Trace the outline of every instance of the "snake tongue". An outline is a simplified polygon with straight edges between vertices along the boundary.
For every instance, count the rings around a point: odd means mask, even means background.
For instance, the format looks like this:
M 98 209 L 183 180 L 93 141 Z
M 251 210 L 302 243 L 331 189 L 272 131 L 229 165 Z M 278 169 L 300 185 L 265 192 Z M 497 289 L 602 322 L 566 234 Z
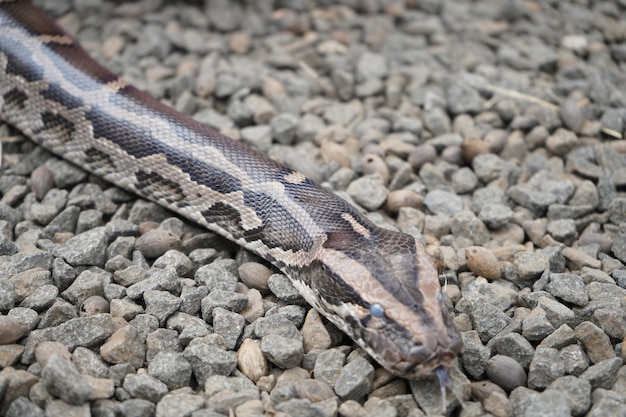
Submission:
M 446 368 L 442 366 L 440 366 L 434 370 L 434 373 L 437 377 L 439 383 L 442 401 L 442 414 L 445 414 L 447 400 L 447 389 L 449 388 L 452 392 L 463 408 L 464 408 L 464 402 L 457 388 L 453 383 L 450 377 Z

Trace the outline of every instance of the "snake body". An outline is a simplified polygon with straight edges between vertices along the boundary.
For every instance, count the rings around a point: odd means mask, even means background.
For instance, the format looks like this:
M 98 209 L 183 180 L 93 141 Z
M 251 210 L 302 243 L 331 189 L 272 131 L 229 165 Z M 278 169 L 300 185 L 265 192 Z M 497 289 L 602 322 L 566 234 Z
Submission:
M 80 167 L 120 187 L 159 204 L 251 250 L 284 271 L 307 302 L 348 335 L 389 371 L 402 377 L 416 378 L 452 367 L 463 347 L 459 336 L 447 316 L 436 270 L 422 245 L 411 236 L 378 228 L 346 202 L 304 176 L 172 109 L 126 83 L 91 59 L 74 40 L 28 1 L 0 1 L 0 116 L 38 144 Z

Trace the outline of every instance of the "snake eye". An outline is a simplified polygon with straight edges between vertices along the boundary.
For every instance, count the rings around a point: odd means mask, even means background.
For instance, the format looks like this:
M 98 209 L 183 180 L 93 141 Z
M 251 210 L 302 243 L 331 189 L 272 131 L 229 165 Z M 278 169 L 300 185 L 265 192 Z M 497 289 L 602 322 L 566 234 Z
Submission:
M 384 309 L 382 305 L 375 303 L 377 304 L 371 304 L 369 310 L 371 315 L 376 318 L 383 318 L 385 314 L 385 313 Z

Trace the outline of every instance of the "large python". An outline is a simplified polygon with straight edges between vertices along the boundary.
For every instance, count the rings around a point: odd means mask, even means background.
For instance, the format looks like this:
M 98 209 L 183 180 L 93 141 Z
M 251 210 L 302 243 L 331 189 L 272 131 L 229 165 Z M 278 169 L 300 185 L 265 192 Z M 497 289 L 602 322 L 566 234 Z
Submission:
M 302 175 L 170 108 L 128 84 L 95 62 L 76 42 L 43 13 L 26 1 L 0 0 L 0 116 L 38 144 L 82 168 L 116 185 L 157 203 L 253 251 L 285 272 L 308 302 L 354 340 L 385 368 L 400 377 L 415 378 L 435 373 L 443 381 L 462 349 L 462 343 L 445 310 L 437 272 L 423 246 L 411 236 L 378 228 L 346 202 Z

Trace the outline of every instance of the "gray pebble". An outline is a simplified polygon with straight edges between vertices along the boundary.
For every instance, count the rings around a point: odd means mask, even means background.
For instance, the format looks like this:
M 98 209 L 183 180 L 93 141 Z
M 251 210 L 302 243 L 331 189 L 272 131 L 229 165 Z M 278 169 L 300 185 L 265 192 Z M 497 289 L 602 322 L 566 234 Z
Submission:
M 57 247 L 54 252 L 55 256 L 61 257 L 69 264 L 74 266 L 85 265 L 92 265 L 103 266 L 105 259 L 105 253 L 109 237 L 109 231 L 104 227 L 97 227 L 74 237 L 70 239 L 63 244 Z
M 351 198 L 358 204 L 364 207 L 370 211 L 375 211 L 383 205 L 387 198 L 389 191 L 384 185 L 380 177 L 376 175 L 367 175 L 351 182 L 346 191 Z
M 330 386 L 333 387 L 338 379 L 346 359 L 346 354 L 338 349 L 331 349 L 320 352 L 317 357 L 314 368 L 314 372 L 317 379 L 326 383 Z
M 589 299 L 582 277 L 580 275 L 571 273 L 563 273 L 559 274 L 550 274 L 550 281 L 546 287 L 546 290 L 556 297 L 566 302 L 574 304 L 578 306 L 583 306 L 588 303 Z
M 214 308 L 221 307 L 227 310 L 237 313 L 241 312 L 246 306 L 248 302 L 248 298 L 246 295 L 230 291 L 218 290 L 214 290 L 208 294 L 205 298 L 202 299 L 201 304 L 202 318 L 208 322 L 212 322 L 213 318 L 212 315 Z
M 590 406 L 590 402 L 591 386 L 587 380 L 570 375 L 566 375 L 566 376 L 559 378 L 550 384 L 546 389 L 564 393 L 571 410 L 572 415 L 577 416 L 585 415 Z
M 619 370 L 623 364 L 623 360 L 620 358 L 610 358 L 597 363 L 591 366 L 580 375 L 580 378 L 586 380 L 591 384 L 591 388 L 595 390 L 598 388 L 610 389 L 617 379 Z
M 571 416 L 571 410 L 566 397 L 561 393 L 554 390 L 548 390 L 528 399 L 523 412 L 524 413 L 518 414 L 524 417 L 567 417 Z
M 89 386 L 83 378 L 74 364 L 58 355 L 52 355 L 47 362 L 42 371 L 42 380 L 48 392 L 57 397 L 70 404 L 79 405 L 87 401 L 89 394 Z
M 189 416 L 195 411 L 203 408 L 205 401 L 204 397 L 201 395 L 195 395 L 189 392 L 173 392 L 165 395 L 158 403 L 156 409 L 156 417 L 181 416 Z
M 269 288 L 272 292 L 278 299 L 288 303 L 304 303 L 303 299 L 301 295 L 293 285 L 288 277 L 283 274 L 272 274 L 268 279 L 267 283 Z
M 127 296 L 134 300 L 139 299 L 145 291 L 152 290 L 167 291 L 174 294 L 178 294 L 180 292 L 181 284 L 175 269 L 171 267 L 167 267 L 162 269 L 156 269 L 150 270 L 147 278 L 132 285 L 127 289 Z
M 18 397 L 9 405 L 5 415 L 7 417 L 44 417 L 44 411 L 37 405 L 25 397 Z
M 427 194 L 424 200 L 424 204 L 429 210 L 431 212 L 436 215 L 449 216 L 453 216 L 458 213 L 463 209 L 463 203 L 461 198 L 452 193 L 441 190 L 433 190 Z
M 229 350 L 234 350 L 238 343 L 242 334 L 245 323 L 245 318 L 240 314 L 218 307 L 213 310 L 213 324 L 214 332 L 222 336 Z
M 209 291 L 219 290 L 230 291 L 235 291 L 238 280 L 236 276 L 224 268 L 213 264 L 200 266 L 196 272 L 194 278 L 198 285 L 206 286 Z
M 509 223 L 513 215 L 513 211 L 507 206 L 502 204 L 485 204 L 480 210 L 478 217 L 489 229 L 496 229 L 501 227 Z
M 293 339 L 278 335 L 279 334 L 268 334 L 262 338 L 261 345 L 261 350 L 268 359 L 270 361 L 280 368 L 287 369 L 292 368 L 300 364 L 304 353 L 302 339 Z
M 28 296 L 20 303 L 20 307 L 29 308 L 34 310 L 40 312 L 46 309 L 51 306 L 54 302 L 59 293 L 59 291 L 57 287 L 53 285 L 43 285 L 35 290 L 35 291 Z
M 463 369 L 471 376 L 478 379 L 483 376 L 485 371 L 487 362 L 491 355 L 491 350 L 487 347 L 483 345 L 476 331 L 472 330 L 472 331 L 463 332 L 462 336 L 464 347 L 464 353 L 461 359 L 462 361 Z
M 76 366 L 81 374 L 88 375 L 98 378 L 109 378 L 109 365 L 106 364 L 98 354 L 91 350 L 83 347 L 77 347 L 72 354 L 72 361 Z M 50 343 L 56 343 L 55 341 Z
M 114 331 L 114 322 L 110 315 L 105 314 L 90 317 L 76 318 L 67 321 L 54 328 L 52 332 L 53 339 L 63 344 L 72 350 L 79 346 L 88 347 L 92 347 L 97 346 L 106 340 Z
M 539 346 L 537 349 L 529 368 L 528 379 L 528 386 L 534 389 L 547 387 L 551 383 L 558 378 L 564 375 L 564 364 L 560 358 L 559 353 L 556 349 L 543 347 Z
M 236 355 L 231 352 L 226 351 L 215 346 L 200 343 L 188 346 L 183 353 L 184 357 L 191 365 L 193 373 L 200 386 L 204 386 L 205 381 L 212 375 L 230 375 L 237 365 Z
M 525 368 L 527 369 L 531 361 L 534 354 L 534 348 L 528 340 L 518 333 L 510 333 L 505 335 L 495 337 L 491 342 L 491 346 L 498 354 L 510 357 Z
M 184 358 L 183 354 L 178 352 L 163 351 L 156 354 L 151 360 L 148 367 L 148 374 L 166 384 L 169 390 L 174 390 L 189 385 L 192 374 L 192 368 L 188 361 Z
M 582 374 L 589 366 L 589 359 L 581 345 L 577 344 L 571 344 L 560 349 L 559 355 L 564 365 L 565 373 L 568 374 L 578 376 Z
M 119 414 L 126 416 L 150 416 L 155 415 L 155 404 L 152 402 L 144 399 L 138 398 L 133 398 L 122 401 L 119 405 Z
M 132 374 L 132 373 L 125 376 L 123 382 L 123 388 L 133 397 L 147 400 L 153 403 L 158 402 L 168 391 L 167 385 L 152 376 L 145 374 Z
M 93 271 L 91 270 L 84 270 L 74 281 L 61 295 L 64 298 L 76 305 L 80 305 L 87 299 L 92 296 L 101 296 L 105 293 L 103 291 L 104 285 L 110 274 L 100 270 Z
M 166 291 L 148 290 L 143 293 L 143 299 L 145 303 L 145 313 L 156 317 L 159 321 L 160 325 L 164 325 L 168 317 L 170 317 L 178 308 L 183 301 L 179 298 Z
M 478 333 L 481 339 L 484 343 L 491 339 L 511 323 L 511 318 L 496 307 L 490 304 L 484 303 L 480 303 L 476 308 L 471 315 L 473 327 Z
M 345 400 L 350 399 L 357 401 L 362 398 L 372 390 L 374 377 L 374 368 L 364 357 L 357 357 L 343 367 L 334 385 L 335 391 L 339 397 Z
M 536 307 L 523 319 L 522 326 L 522 335 L 527 339 L 531 341 L 536 341 L 541 340 L 554 331 L 555 329 L 548 319 L 544 310 L 540 307 Z

